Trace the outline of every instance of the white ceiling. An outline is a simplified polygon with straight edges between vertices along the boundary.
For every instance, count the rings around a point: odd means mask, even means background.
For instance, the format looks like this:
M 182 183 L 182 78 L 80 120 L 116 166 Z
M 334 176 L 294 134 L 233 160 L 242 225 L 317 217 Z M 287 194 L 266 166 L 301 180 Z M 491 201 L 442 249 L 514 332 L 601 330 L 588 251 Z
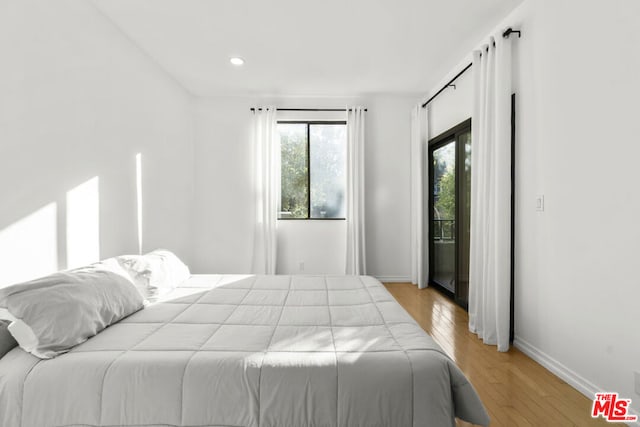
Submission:
M 509 12 L 523 0 L 256 0 L 93 0 L 97 7 L 139 47 L 189 91 L 197 96 L 244 95 L 354 96 L 376 93 L 424 94 L 436 84 Z M 243 57 L 247 63 L 239 69 L 229 63 L 229 57 L 237 55 Z

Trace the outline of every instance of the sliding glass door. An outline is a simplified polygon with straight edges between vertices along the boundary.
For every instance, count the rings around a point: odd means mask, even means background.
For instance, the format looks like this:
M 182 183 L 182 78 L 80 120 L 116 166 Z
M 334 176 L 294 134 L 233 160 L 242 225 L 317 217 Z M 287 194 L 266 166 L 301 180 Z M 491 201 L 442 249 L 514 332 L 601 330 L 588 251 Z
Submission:
M 429 223 L 430 249 L 430 274 L 429 281 L 440 286 L 453 296 L 458 304 L 466 308 L 468 303 L 470 211 L 471 151 L 471 122 L 468 120 L 430 141 L 429 153 L 431 168 L 429 179 L 430 197 L 430 219 Z
M 432 249 L 431 280 L 451 292 L 455 292 L 456 232 L 456 205 L 455 190 L 456 154 L 456 141 L 452 140 L 439 147 L 434 149 L 432 153 L 433 159 L 433 184 L 432 188 L 433 212 L 432 226 L 430 234 L 432 241 Z

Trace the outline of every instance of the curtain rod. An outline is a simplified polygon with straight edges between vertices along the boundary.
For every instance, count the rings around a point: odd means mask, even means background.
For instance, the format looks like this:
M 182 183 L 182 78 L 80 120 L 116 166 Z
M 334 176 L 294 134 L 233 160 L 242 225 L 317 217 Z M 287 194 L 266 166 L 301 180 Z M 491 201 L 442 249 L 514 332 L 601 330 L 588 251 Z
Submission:
M 473 64 L 469 63 L 466 67 L 455 76 L 439 90 L 431 97 L 424 103 L 422 104 L 422 108 L 424 108 L 449 86 L 452 85 L 455 80 L 456 80 L 465 72 L 470 68 L 471 68 Z
M 422 108 L 424 108 L 448 87 L 453 85 L 453 82 L 459 78 L 462 74 L 472 67 L 473 63 L 469 63 L 466 67 L 455 76 L 431 97 L 424 103 L 422 104 Z M 521 36 L 521 31 L 517 30 L 513 30 L 510 26 L 502 34 L 503 38 L 507 38 L 513 33 L 517 33 L 519 39 Z
M 330 108 L 326 109 L 310 108 L 276 108 L 277 111 L 317 111 L 344 112 L 348 110 L 344 108 L 340 109 Z M 262 110 L 262 108 L 250 108 L 251 111 L 254 112 L 257 110 Z M 368 111 L 365 107 L 364 111 Z

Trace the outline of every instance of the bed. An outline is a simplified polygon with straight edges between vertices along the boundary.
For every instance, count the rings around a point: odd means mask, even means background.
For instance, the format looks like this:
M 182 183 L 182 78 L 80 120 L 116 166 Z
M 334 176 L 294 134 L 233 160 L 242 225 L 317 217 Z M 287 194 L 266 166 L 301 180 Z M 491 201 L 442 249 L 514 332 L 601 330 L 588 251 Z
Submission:
M 0 359 L 0 425 L 5 427 L 86 426 L 293 426 L 453 426 L 457 417 L 476 424 L 488 425 L 488 415 L 472 386 L 453 362 L 392 297 L 380 282 L 371 277 L 335 276 L 194 275 L 161 300 L 112 325 L 69 352 L 44 361 L 16 347 Z

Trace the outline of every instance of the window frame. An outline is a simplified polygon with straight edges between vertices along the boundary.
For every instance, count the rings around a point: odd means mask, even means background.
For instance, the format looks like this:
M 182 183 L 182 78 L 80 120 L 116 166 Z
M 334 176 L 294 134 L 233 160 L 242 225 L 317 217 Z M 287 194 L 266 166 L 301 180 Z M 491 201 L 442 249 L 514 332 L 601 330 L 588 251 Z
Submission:
M 326 218 L 317 218 L 311 217 L 311 173 L 310 150 L 310 129 L 311 125 L 341 125 L 346 126 L 347 124 L 346 120 L 278 120 L 276 124 L 307 124 L 306 128 L 307 136 L 306 140 L 307 144 L 306 156 L 307 166 L 307 218 L 280 217 L 280 208 L 279 210 L 277 220 L 294 221 L 342 221 L 346 220 L 346 217 Z M 282 198 L 280 196 L 279 206 Z

